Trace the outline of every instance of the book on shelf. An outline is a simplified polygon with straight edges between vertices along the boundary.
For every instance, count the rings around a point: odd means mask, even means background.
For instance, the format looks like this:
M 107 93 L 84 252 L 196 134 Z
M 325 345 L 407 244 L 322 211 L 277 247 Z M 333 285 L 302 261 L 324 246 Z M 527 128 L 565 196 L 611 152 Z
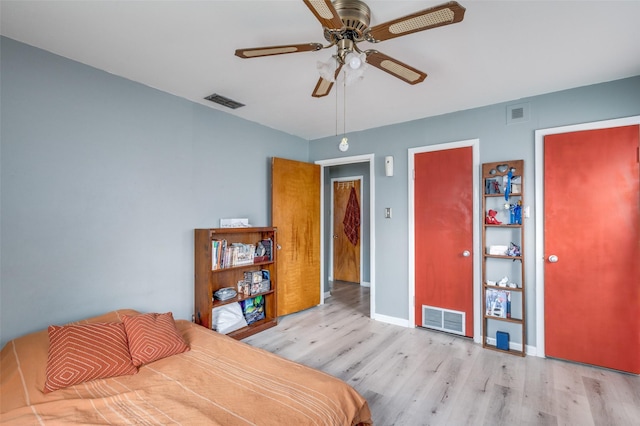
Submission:
M 248 265 L 253 264 L 255 252 L 255 244 L 234 243 L 228 244 L 226 240 L 222 239 L 223 240 L 212 240 L 212 270 L 227 268 L 237 266 Z
M 211 241 L 212 247 L 211 251 L 212 255 L 212 270 L 220 269 L 221 267 L 222 258 L 223 246 L 227 244 L 225 240 L 216 240 Z
M 249 325 L 255 322 L 260 320 L 265 319 L 265 301 L 264 296 L 258 294 L 258 296 L 241 301 L 240 304 L 247 323 Z
M 268 238 L 267 239 L 263 239 L 261 242 L 265 249 L 265 253 L 264 254 L 266 258 L 270 261 L 274 260 L 273 259 L 272 251 L 273 249 L 273 244 L 272 239 Z
M 511 292 L 507 290 L 490 289 L 486 289 L 485 296 L 486 316 L 491 316 L 501 318 L 511 318 Z
M 233 261 L 232 266 L 239 266 L 244 265 L 253 264 L 253 260 L 255 253 L 255 245 L 253 244 L 233 243 L 232 246 L 234 249 L 234 257 Z

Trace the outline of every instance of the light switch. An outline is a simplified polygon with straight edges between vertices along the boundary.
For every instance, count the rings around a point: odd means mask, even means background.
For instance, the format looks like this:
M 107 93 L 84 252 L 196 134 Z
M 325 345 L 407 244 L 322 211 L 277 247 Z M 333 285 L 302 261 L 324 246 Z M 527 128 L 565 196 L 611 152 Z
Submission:
M 385 208 L 385 218 L 387 218 L 387 219 L 392 217 L 392 209 L 390 207 L 386 207 L 388 208 Z

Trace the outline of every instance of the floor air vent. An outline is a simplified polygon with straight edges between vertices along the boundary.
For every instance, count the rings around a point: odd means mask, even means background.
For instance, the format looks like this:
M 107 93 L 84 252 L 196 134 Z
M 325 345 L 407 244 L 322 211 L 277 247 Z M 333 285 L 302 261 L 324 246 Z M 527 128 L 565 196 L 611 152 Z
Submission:
M 465 335 L 465 312 L 450 310 L 441 308 L 422 305 L 422 326 L 424 327 L 461 335 Z

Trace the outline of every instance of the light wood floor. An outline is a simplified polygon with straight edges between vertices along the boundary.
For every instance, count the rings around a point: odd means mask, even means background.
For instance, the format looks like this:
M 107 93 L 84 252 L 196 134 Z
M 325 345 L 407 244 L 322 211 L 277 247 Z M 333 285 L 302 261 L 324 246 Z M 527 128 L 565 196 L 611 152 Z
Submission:
M 429 330 L 407 328 L 369 320 L 369 290 L 351 283 L 335 283 L 332 295 L 323 305 L 281 318 L 278 326 L 247 338 L 245 342 L 338 377 L 350 384 L 368 400 L 376 426 L 409 425 L 640 425 L 640 377 L 562 361 L 528 356 L 523 358 L 484 349 L 469 339 Z

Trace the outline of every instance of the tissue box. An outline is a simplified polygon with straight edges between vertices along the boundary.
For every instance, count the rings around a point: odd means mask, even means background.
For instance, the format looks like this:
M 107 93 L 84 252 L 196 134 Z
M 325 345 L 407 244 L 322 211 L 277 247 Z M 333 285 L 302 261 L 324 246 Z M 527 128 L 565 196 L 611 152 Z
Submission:
M 491 255 L 506 255 L 508 250 L 508 246 L 504 245 L 490 245 L 488 249 L 488 254 Z

